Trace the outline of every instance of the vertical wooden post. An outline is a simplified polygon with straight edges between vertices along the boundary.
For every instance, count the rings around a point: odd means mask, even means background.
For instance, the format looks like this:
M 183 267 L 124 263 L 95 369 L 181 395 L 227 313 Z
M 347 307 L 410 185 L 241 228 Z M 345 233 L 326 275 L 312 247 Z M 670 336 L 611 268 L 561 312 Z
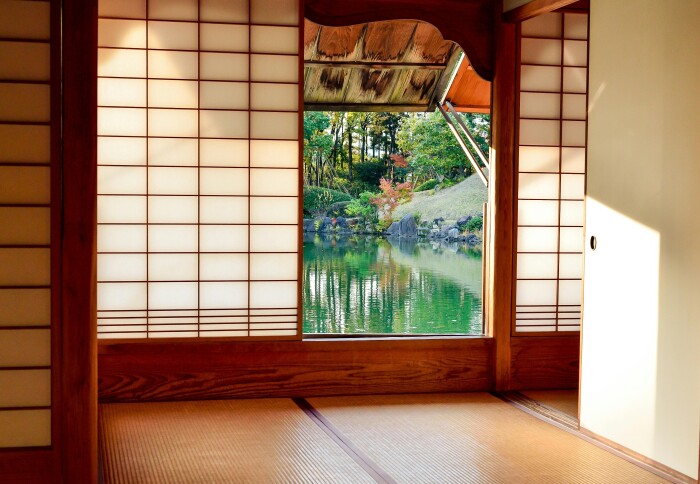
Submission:
M 495 341 L 494 368 L 494 385 L 496 390 L 506 390 L 510 387 L 511 365 L 511 350 L 510 346 L 512 307 L 513 255 L 514 165 L 515 129 L 515 25 L 503 23 L 499 14 L 496 21 L 496 53 L 495 74 L 492 86 L 492 141 L 493 153 L 490 174 L 491 182 L 489 191 L 490 213 L 489 284 L 490 297 L 488 302 L 489 334 Z
M 63 103 L 62 124 L 63 133 L 62 254 L 61 292 L 62 296 L 61 374 L 62 477 L 64 482 L 87 484 L 97 482 L 97 390 L 96 291 L 96 220 L 97 84 L 97 1 L 64 0 L 62 24 L 63 37 L 62 60 Z

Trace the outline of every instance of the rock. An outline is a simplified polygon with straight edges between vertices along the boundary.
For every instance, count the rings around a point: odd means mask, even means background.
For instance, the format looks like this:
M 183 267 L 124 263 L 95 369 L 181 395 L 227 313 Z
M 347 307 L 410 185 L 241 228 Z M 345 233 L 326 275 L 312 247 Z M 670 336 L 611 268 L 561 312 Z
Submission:
M 398 222 L 393 222 L 387 229 L 386 231 L 388 235 L 393 236 L 399 236 L 400 234 L 400 223 Z
M 442 222 L 444 222 L 445 219 L 442 217 L 440 217 L 433 220 L 433 225 L 439 227 L 441 226 Z
M 336 224 L 335 222 L 336 227 L 343 229 L 347 229 L 348 228 L 348 224 L 347 220 L 343 217 L 342 216 L 336 218 Z
M 347 221 L 348 226 L 352 226 L 351 227 L 358 225 L 360 221 L 360 218 L 358 217 L 354 217 L 356 218 L 350 218 L 346 219 Z
M 366 225 L 365 228 L 365 234 L 372 234 L 374 231 L 372 226 L 370 225 Z
M 451 239 L 457 239 L 459 236 L 459 229 L 457 228 L 452 228 L 448 231 L 447 236 Z
M 304 219 L 303 222 L 303 231 L 306 232 L 316 232 L 315 221 L 312 219 Z
M 427 227 L 419 227 L 418 230 L 418 234 L 421 238 L 422 237 L 428 236 L 431 232 L 431 229 Z
M 319 225 L 318 230 L 318 232 L 327 232 L 331 231 L 332 227 L 332 219 L 329 217 L 324 217 Z
M 403 217 L 399 223 L 400 227 L 400 231 L 399 235 L 402 237 L 417 237 L 417 227 L 414 215 L 410 214 Z
M 329 206 L 327 210 L 328 214 L 333 216 L 338 215 L 344 215 L 346 207 L 349 205 L 350 201 L 340 201 L 342 202 L 337 202 Z
M 460 218 L 459 218 L 456 223 L 459 226 L 465 226 L 472 218 L 472 216 L 464 216 Z

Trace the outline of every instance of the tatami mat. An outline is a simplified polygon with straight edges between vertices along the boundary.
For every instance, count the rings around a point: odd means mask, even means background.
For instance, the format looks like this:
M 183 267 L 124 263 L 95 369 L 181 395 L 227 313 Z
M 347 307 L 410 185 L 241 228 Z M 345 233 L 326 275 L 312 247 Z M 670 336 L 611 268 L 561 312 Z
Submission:
M 578 390 L 528 390 L 519 392 L 541 404 L 550 407 L 578 419 Z
M 639 483 L 666 482 L 656 476 L 577 437 L 535 418 L 488 394 L 410 395 L 312 398 L 308 400 L 326 419 L 396 481 L 404 483 Z
M 106 484 L 179 483 L 195 484 L 206 483 L 352 483 L 375 482 L 346 453 L 290 400 L 285 399 L 212 401 L 160 403 L 110 404 L 100 406 L 100 442 Z

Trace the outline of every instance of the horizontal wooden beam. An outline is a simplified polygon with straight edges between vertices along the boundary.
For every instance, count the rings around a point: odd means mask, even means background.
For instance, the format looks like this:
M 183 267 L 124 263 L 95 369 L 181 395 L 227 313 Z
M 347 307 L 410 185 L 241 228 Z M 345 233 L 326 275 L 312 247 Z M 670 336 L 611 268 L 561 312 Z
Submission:
M 341 61 L 337 62 L 327 61 L 304 61 L 304 68 L 333 68 L 356 69 L 391 70 L 444 70 L 448 66 L 444 63 L 407 63 L 385 62 L 359 61 Z
M 407 338 L 363 340 L 312 340 L 277 342 L 220 342 L 214 341 L 192 342 L 99 343 L 99 397 L 101 402 L 132 401 L 152 401 L 265 397 L 302 397 L 336 395 L 485 391 L 491 389 L 492 340 L 488 338 L 445 337 L 422 339 Z
M 524 21 L 537 16 L 548 13 L 567 6 L 577 2 L 579 0 L 533 0 L 528 3 L 507 12 L 503 13 L 503 21 L 508 22 L 515 23 Z
M 303 108 L 307 111 L 325 111 L 358 112 L 426 112 L 435 110 L 435 105 L 423 104 L 357 104 L 349 103 L 345 104 L 323 103 L 305 103 Z
M 576 333 L 569 336 L 516 336 L 511 338 L 511 373 L 509 389 L 514 390 L 539 389 L 572 389 L 578 387 L 579 379 L 580 335 Z
M 0 481 L 4 484 L 49 484 L 62 482 L 59 467 L 59 461 L 57 453 L 55 449 L 36 449 L 8 450 L 4 449 L 0 451 Z

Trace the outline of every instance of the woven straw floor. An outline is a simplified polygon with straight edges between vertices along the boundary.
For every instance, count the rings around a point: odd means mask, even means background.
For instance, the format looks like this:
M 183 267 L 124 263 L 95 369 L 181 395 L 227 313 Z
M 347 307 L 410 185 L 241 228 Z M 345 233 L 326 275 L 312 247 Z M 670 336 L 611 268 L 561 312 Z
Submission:
M 490 395 L 481 393 L 453 395 L 407 395 L 313 398 L 308 400 L 320 416 L 316 419 L 286 399 L 126 404 L 100 405 L 101 453 L 106 483 L 296 483 L 389 482 L 412 483 L 633 483 L 664 482 L 660 478 L 568 433 L 537 419 Z M 375 468 L 385 479 L 372 479 L 367 466 Z

